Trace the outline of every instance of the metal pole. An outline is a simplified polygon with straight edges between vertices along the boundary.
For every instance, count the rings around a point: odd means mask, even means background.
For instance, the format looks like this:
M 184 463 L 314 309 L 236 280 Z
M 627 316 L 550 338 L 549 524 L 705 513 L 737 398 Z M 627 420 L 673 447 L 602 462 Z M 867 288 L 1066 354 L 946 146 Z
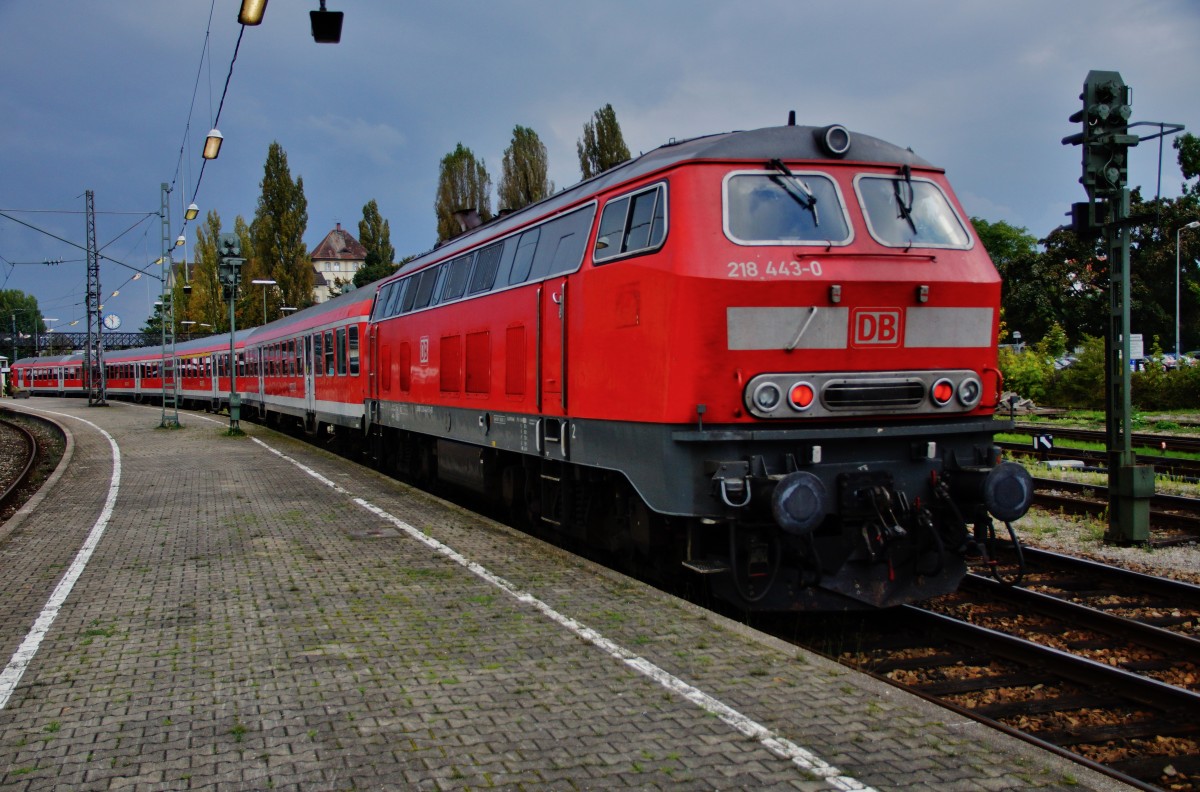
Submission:
M 1176 366 L 1179 365 L 1181 349 L 1181 308 L 1180 295 L 1181 273 L 1181 235 L 1183 230 L 1192 229 L 1200 227 L 1200 221 L 1193 221 L 1179 228 L 1176 235 L 1176 272 L 1175 305 L 1175 352 Z
M 237 391 L 237 363 L 235 353 L 235 337 L 236 333 L 235 314 L 236 287 L 231 287 L 229 301 L 230 331 L 230 364 L 231 386 L 229 401 L 230 424 L 229 429 L 230 433 L 236 433 L 240 432 L 239 420 L 240 416 L 240 406 Z

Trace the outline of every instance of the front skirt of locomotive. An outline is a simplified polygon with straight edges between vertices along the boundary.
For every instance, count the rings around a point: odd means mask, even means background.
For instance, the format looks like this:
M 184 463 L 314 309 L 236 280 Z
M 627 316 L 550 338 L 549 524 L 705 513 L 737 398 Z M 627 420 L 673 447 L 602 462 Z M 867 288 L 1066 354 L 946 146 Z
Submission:
M 811 429 L 675 432 L 676 448 L 694 465 L 700 460 L 714 514 L 698 521 L 685 565 L 708 574 L 715 595 L 744 608 L 756 610 L 842 610 L 886 608 L 955 591 L 966 572 L 966 559 L 979 554 L 978 540 L 992 528 L 992 518 L 1007 522 L 1025 514 L 1032 497 L 1032 482 L 1022 467 L 1001 461 L 992 437 L 1003 423 L 991 419 L 967 418 L 941 422 Z

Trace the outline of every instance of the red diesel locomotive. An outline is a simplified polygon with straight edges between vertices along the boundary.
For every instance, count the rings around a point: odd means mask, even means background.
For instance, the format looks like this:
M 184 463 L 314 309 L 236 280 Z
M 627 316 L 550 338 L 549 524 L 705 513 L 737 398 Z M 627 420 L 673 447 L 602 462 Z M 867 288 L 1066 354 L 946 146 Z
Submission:
M 992 441 L 1000 381 L 995 359 L 1001 282 L 974 236 L 942 172 L 904 149 L 836 127 L 788 126 L 671 143 L 461 237 L 412 262 L 379 288 L 370 321 L 371 370 L 366 415 L 376 457 L 385 467 L 462 486 L 500 500 L 512 510 L 605 547 L 707 574 L 719 595 L 742 606 L 763 609 L 884 607 L 955 589 L 976 539 L 993 535 L 991 517 L 1011 522 L 1027 510 L 1033 490 L 1024 469 L 1001 461 Z
M 494 501 L 519 518 L 667 570 L 683 567 L 705 576 L 717 595 L 743 608 L 835 610 L 891 606 L 952 591 L 965 573 L 965 559 L 994 535 L 993 518 L 1007 524 L 1025 513 L 1032 497 L 1031 479 L 1019 465 L 1001 462 L 992 440 L 1001 379 L 996 364 L 1000 282 L 941 171 L 905 149 L 842 129 L 788 126 L 674 142 L 463 235 L 410 262 L 388 280 L 238 336 L 239 385 L 244 411 L 273 419 L 291 415 L 309 430 L 363 441 L 379 467 L 428 483 L 464 488 Z M 218 369 L 222 336 L 207 340 L 197 371 Z M 161 391 L 161 380 L 120 382 L 147 397 Z M 210 385 L 218 406 L 228 379 Z M 159 349 L 122 353 L 154 359 Z

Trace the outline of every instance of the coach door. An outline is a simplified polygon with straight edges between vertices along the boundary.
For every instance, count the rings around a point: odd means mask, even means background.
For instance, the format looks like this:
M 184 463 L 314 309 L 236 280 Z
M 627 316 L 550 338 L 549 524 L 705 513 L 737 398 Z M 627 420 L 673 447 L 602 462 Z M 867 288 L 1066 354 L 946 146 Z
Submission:
M 314 353 L 313 344 L 313 336 L 310 334 L 303 337 L 304 347 L 303 361 L 304 367 L 304 408 L 307 414 L 315 413 Z

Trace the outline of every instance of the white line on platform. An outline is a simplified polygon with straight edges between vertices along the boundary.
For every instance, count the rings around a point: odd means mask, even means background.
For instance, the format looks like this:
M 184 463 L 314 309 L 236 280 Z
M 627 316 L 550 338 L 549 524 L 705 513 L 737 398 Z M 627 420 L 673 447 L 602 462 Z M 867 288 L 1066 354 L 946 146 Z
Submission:
M 111 435 L 92 422 L 68 414 L 39 410 L 52 415 L 78 420 L 100 432 L 108 441 L 112 449 L 113 471 L 106 500 L 100 515 L 67 571 L 56 586 L 33 626 L 3 671 L 0 675 L 0 710 L 4 709 L 21 678 L 36 654 L 41 644 L 78 579 L 84 571 L 112 516 L 119 488 L 121 475 L 121 457 L 119 447 Z
M 351 498 L 357 504 L 521 602 L 532 607 L 581 638 L 709 713 L 716 716 L 742 734 L 759 742 L 770 751 L 800 768 L 822 778 L 836 789 L 875 792 L 872 788 L 821 759 L 811 751 L 786 739 L 715 698 L 623 647 L 594 630 L 559 612 L 530 593 L 522 591 L 476 562 L 470 560 L 449 546 L 429 536 L 377 506 L 359 497 L 312 469 L 256 438 L 250 438 L 256 443 L 337 492 Z

